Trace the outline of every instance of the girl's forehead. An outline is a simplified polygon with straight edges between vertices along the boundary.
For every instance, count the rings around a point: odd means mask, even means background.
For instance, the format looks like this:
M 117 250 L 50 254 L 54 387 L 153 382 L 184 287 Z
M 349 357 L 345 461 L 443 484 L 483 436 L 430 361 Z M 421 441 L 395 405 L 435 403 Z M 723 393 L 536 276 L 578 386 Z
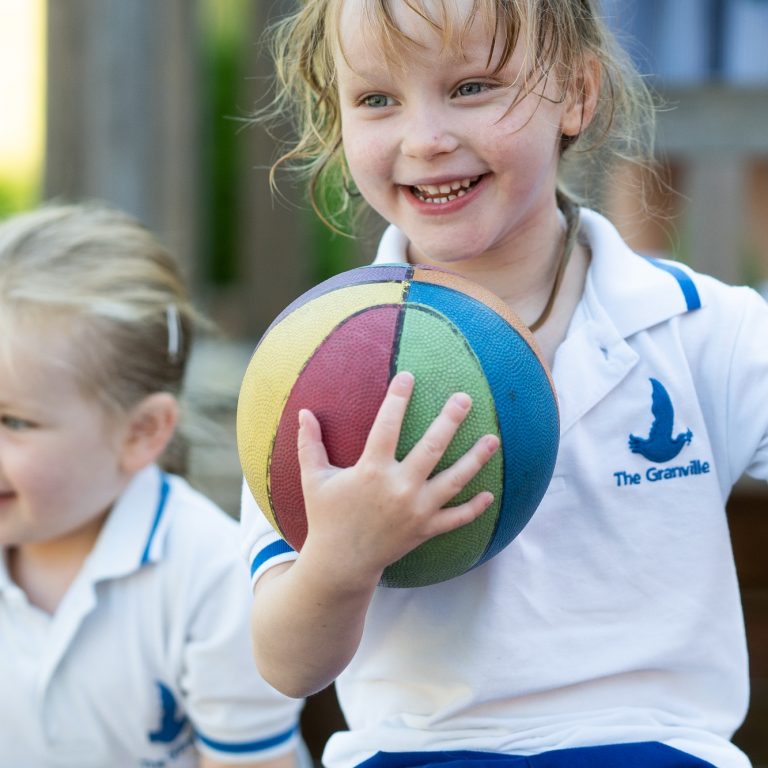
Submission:
M 74 382 L 78 368 L 76 352 L 76 339 L 73 324 L 63 317 L 55 321 L 51 317 L 45 320 L 23 314 L 0 312 L 0 322 L 12 332 L 4 335 L 0 343 L 0 366 L 5 374 L 18 383 L 28 383 L 30 387 L 55 381 L 63 384 Z
M 487 55 L 494 40 L 502 31 L 496 29 L 496 20 L 492 3 L 480 0 L 337 0 L 337 47 L 347 61 L 353 53 L 358 58 L 361 51 L 367 51 L 369 57 L 382 63 L 382 57 L 389 64 L 421 56 L 433 57 L 436 49 L 443 59 L 463 60 L 468 54 L 481 52 Z

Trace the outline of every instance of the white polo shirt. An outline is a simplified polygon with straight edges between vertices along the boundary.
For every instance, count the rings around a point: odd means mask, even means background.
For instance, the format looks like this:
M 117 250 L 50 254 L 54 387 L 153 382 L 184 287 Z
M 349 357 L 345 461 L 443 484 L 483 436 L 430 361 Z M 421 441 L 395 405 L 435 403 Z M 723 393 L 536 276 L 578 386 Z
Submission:
M 197 766 L 196 748 L 216 759 L 233 763 L 271 758 L 297 747 L 300 701 L 285 698 L 266 684 L 257 673 L 250 648 L 248 576 L 238 552 L 237 524 L 185 482 L 151 467 L 138 474 L 114 507 L 88 559 L 53 616 L 31 605 L 22 591 L 9 580 L 4 557 L 0 557 L 0 767 L 5 768 L 98 768 Z
M 337 690 L 350 730 L 331 737 L 323 761 L 333 768 L 350 768 L 378 751 L 477 750 L 523 755 L 583 746 L 656 740 L 725 768 L 748 768 L 748 758 L 729 741 L 747 712 L 749 691 L 745 633 L 724 505 L 733 485 L 743 472 L 768 480 L 768 306 L 753 290 L 728 286 L 676 264 L 651 262 L 632 253 L 609 222 L 594 212 L 583 211 L 581 233 L 593 253 L 584 293 L 552 368 L 561 412 L 561 443 L 554 475 L 544 500 L 523 532 L 502 552 L 483 566 L 442 584 L 415 589 L 378 589 L 370 606 L 359 651 L 337 681 Z M 245 547 L 254 579 L 273 564 L 295 557 L 278 539 L 246 491 L 242 516 Z M 403 234 L 390 226 L 381 242 L 376 262 L 403 262 L 407 243 Z

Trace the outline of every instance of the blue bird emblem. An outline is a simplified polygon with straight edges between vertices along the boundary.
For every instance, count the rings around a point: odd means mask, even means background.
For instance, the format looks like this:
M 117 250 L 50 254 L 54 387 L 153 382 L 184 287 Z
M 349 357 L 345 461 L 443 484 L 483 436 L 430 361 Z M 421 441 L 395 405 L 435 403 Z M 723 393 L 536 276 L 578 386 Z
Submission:
M 162 683 L 156 680 L 156 684 L 159 690 L 161 707 L 161 716 L 160 725 L 157 730 L 149 732 L 148 736 L 150 741 L 154 743 L 171 743 L 175 741 L 187 722 L 186 718 L 182 713 L 180 717 L 177 716 L 177 703 L 171 690 Z
M 667 462 L 676 457 L 685 445 L 690 443 L 693 435 L 690 429 L 673 437 L 674 411 L 669 394 L 665 388 L 657 379 L 649 378 L 652 385 L 652 404 L 651 408 L 654 418 L 648 438 L 642 438 L 629 434 L 629 447 L 632 452 L 640 454 L 650 461 L 662 463 Z

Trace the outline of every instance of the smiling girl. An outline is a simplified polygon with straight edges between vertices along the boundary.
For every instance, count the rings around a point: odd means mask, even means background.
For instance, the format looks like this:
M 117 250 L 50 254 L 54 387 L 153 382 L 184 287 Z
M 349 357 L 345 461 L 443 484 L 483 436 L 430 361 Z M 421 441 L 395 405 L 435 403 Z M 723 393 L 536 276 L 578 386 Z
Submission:
M 282 159 L 306 166 L 315 192 L 331 182 L 352 189 L 390 224 L 380 241 L 376 262 L 407 262 L 447 267 L 493 290 L 528 324 L 551 367 L 560 402 L 561 440 L 553 481 L 533 519 L 512 544 L 486 563 L 451 581 L 420 589 L 394 590 L 377 587 L 384 568 L 429 538 L 474 520 L 492 501 L 486 492 L 455 508 L 446 505 L 498 448 L 488 435 L 451 467 L 433 476 L 432 471 L 472 404 L 457 393 L 412 451 L 399 462 L 394 453 L 414 382 L 407 372 L 394 377 L 358 463 L 350 467 L 330 466 L 316 416 L 301 412 L 298 448 L 309 531 L 301 553 L 286 550 L 247 492 L 243 500 L 243 532 L 255 586 L 253 633 L 258 664 L 267 679 L 289 695 L 305 696 L 335 681 L 349 730 L 332 736 L 323 759 L 329 767 L 431 765 L 748 767 L 749 759 L 730 742 L 748 707 L 748 672 L 739 594 L 724 505 L 742 472 L 768 479 L 768 307 L 752 290 L 729 287 L 680 265 L 643 259 L 631 252 L 604 216 L 576 204 L 559 180 L 564 162 L 588 157 L 599 145 L 629 154 L 650 118 L 647 95 L 607 33 L 593 0 L 309 0 L 278 29 L 277 60 L 282 106 L 298 115 L 298 141 Z M 644 480 L 658 463 L 707 468 L 707 472 L 676 472 L 663 484 Z
M 248 635 L 248 578 L 236 548 L 236 526 L 225 514 L 180 478 L 160 469 L 178 421 L 178 402 L 191 345 L 195 314 L 176 263 L 151 234 L 124 214 L 97 206 L 50 206 L 0 223 L 0 652 L 0 767 L 5 768 L 60 766 L 195 766 L 256 765 L 266 768 L 294 768 L 299 702 L 288 700 L 266 685 L 253 664 Z

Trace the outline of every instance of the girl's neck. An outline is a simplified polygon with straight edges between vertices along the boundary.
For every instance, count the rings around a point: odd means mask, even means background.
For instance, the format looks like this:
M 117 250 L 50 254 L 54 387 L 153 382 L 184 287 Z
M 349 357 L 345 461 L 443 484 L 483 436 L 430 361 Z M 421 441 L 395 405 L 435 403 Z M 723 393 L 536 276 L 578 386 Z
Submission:
M 591 252 L 585 244 L 576 243 L 564 273 L 561 285 L 550 314 L 546 321 L 534 334 L 539 347 L 548 365 L 552 368 L 557 350 L 565 338 L 574 313 L 583 293 L 591 257 Z
M 66 593 L 74 582 L 84 563 L 93 548 L 106 519 L 107 512 L 77 530 L 57 539 L 24 543 L 7 549 L 7 564 L 10 577 L 25 593 L 30 603 L 50 614 L 54 613 Z
M 509 307 L 528 325 L 536 321 L 547 301 L 561 256 L 565 229 L 564 220 L 553 201 L 533 218 L 523 223 L 515 230 L 514 236 L 493 249 L 467 259 L 446 263 L 433 262 L 410 249 L 408 255 L 409 261 L 430 264 L 457 272 L 492 291 L 506 302 Z

